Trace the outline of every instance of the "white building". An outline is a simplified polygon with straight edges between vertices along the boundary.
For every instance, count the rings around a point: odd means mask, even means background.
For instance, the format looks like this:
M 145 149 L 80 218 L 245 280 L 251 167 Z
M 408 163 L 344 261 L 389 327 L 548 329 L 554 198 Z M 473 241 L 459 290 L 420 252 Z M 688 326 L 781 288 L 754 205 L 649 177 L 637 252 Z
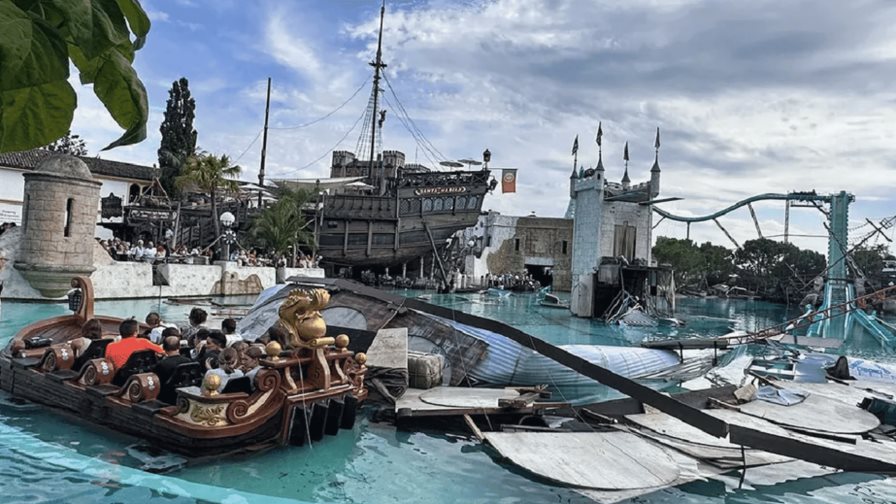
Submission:
M 87 164 L 94 178 L 102 183 L 100 191 L 101 198 L 111 195 L 121 198 L 123 205 L 127 205 L 133 198 L 145 191 L 153 184 L 153 180 L 161 174 L 158 168 L 85 156 L 79 157 Z M 51 151 L 36 149 L 28 151 L 5 153 L 0 153 L 0 222 L 14 222 L 21 225 L 24 196 L 24 179 L 22 174 L 32 170 L 44 159 L 55 154 Z M 112 234 L 110 230 L 97 226 L 96 233 L 98 237 L 111 238 Z M 121 217 L 106 219 L 106 222 L 121 222 Z M 97 223 L 101 220 L 100 208 L 98 206 Z

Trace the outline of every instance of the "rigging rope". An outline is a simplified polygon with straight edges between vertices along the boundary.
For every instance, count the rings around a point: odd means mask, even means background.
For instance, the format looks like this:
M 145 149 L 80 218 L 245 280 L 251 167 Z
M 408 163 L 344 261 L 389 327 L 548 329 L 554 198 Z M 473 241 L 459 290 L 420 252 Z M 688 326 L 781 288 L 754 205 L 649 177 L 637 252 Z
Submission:
M 400 114 L 395 114 L 399 121 L 412 136 L 416 142 L 417 146 L 421 148 L 424 157 L 437 168 L 439 163 L 435 160 L 439 157 L 434 153 L 424 144 L 419 140 L 416 134 L 409 125 L 404 117 Z M 384 95 L 384 103 L 395 109 L 390 100 Z
M 321 160 L 331 153 L 342 144 L 342 143 L 357 127 L 364 115 L 363 113 L 355 122 L 353 126 L 348 130 L 336 144 L 323 154 L 319 157 L 311 162 L 297 169 L 297 171 L 301 171 L 308 168 Z
M 441 153 L 426 137 L 407 112 L 405 108 L 402 104 L 397 94 L 391 84 L 391 82 L 384 73 L 384 79 L 390 92 L 394 98 L 400 111 L 415 130 L 424 143 L 428 145 L 428 147 L 432 149 L 439 159 L 445 160 L 449 159 Z
M 279 127 L 271 126 L 267 129 L 272 130 L 290 130 L 304 128 L 322 121 L 330 117 L 341 109 L 355 98 L 362 89 L 366 86 L 370 79 L 369 76 L 355 91 L 347 100 L 331 111 L 323 116 L 306 123 L 293 126 Z
M 255 143 L 259 138 L 263 132 L 263 128 L 258 131 L 255 137 L 236 159 L 231 162 L 235 165 L 248 151 Z

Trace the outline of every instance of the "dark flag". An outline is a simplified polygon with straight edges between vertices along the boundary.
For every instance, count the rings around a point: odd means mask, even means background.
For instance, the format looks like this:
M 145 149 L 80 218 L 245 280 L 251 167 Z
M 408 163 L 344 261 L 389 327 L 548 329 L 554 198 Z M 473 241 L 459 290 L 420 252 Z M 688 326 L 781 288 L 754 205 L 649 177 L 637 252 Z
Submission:
M 624 149 L 624 159 L 625 161 L 629 161 L 629 153 L 628 148 L 628 144 L 626 141 Z
M 578 135 L 576 135 L 573 146 L 572 147 L 572 155 L 576 155 L 578 150 Z
M 655 145 L 655 149 L 657 149 L 657 151 L 660 147 L 660 134 L 659 127 L 657 127 L 656 134 Z
M 598 146 L 602 146 L 602 134 L 603 136 L 602 130 L 602 126 L 601 122 L 599 122 L 599 126 L 597 130 L 596 138 L 596 142 Z

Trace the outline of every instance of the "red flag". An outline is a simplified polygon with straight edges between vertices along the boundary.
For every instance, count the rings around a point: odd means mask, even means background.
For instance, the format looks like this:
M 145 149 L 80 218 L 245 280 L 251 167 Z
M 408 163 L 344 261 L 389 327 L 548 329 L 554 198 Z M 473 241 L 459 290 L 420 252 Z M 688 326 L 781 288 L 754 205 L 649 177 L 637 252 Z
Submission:
M 516 193 L 516 177 L 517 169 L 502 169 L 502 193 Z

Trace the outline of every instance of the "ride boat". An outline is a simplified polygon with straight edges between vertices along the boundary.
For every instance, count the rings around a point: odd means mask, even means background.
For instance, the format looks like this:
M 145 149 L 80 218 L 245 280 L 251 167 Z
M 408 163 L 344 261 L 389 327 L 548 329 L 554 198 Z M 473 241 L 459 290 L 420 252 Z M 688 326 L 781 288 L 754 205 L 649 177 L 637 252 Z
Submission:
M 293 289 L 279 310 L 279 323 L 290 335 L 285 345 L 269 342 L 254 381 L 247 377 L 231 379 L 219 393 L 220 377 L 207 375 L 199 362 L 181 364 L 164 384 L 154 371 L 159 359 L 153 351 L 135 352 L 119 370 L 104 355 L 106 347 L 114 338 L 123 319 L 94 314 L 93 286 L 87 276 L 72 279 L 73 293 L 69 303 L 75 313 L 39 321 L 21 329 L 0 353 L 0 388 L 16 397 L 44 404 L 92 422 L 143 438 L 164 449 L 194 457 L 258 450 L 288 444 L 303 444 L 353 427 L 359 405 L 368 396 L 364 383 L 366 355 L 348 350 L 348 335 L 327 336 L 327 326 L 319 312 L 329 303 L 329 294 L 323 289 Z M 104 338 L 94 341 L 76 358 L 71 342 L 81 336 L 80 327 L 91 318 L 102 324 Z

